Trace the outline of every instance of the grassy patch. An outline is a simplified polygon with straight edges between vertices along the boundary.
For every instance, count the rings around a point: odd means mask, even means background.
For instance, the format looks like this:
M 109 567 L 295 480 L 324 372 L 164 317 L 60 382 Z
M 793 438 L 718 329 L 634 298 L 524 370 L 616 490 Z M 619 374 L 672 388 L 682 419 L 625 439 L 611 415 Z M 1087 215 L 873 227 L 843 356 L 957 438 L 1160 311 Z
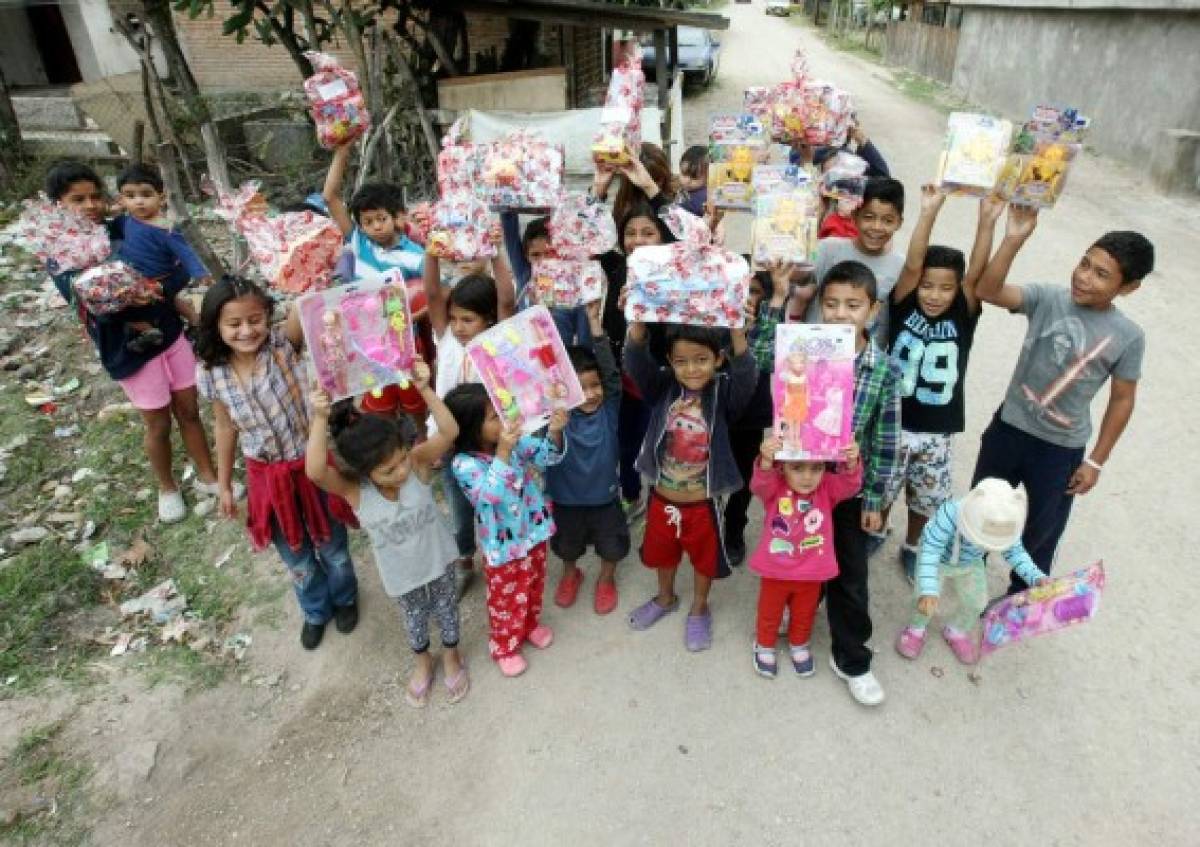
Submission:
M 894 83 L 899 91 L 914 100 L 930 106 L 946 114 L 954 111 L 971 110 L 974 106 L 951 88 L 943 83 L 910 71 L 897 69 L 894 73 Z
M 87 836 L 84 786 L 91 773 L 91 768 L 70 757 L 62 748 L 60 736 L 64 724 L 60 722 L 36 728 L 23 735 L 13 753 L 0 769 L 0 793 L 23 813 L 10 826 L 0 822 L 0 836 L 16 844 L 40 844 L 73 845 L 82 843 Z
M 178 684 L 189 690 L 206 689 L 214 687 L 222 681 L 228 668 L 226 663 L 216 658 L 181 645 L 172 645 L 150 651 L 138 662 L 137 667 L 143 674 L 150 687 L 166 683 Z

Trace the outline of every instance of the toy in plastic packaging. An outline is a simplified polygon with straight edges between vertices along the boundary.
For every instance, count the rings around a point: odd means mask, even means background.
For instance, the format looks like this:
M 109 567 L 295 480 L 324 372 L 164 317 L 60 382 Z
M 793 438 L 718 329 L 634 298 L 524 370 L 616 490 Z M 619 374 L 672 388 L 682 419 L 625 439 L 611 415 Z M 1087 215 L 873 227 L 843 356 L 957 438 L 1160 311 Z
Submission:
M 635 41 L 614 42 L 613 68 L 604 106 L 601 111 L 599 126 L 592 143 L 592 155 L 596 163 L 619 167 L 629 163 L 640 154 L 642 137 L 641 118 L 645 93 L 645 80 L 641 65 L 642 57 L 640 45 Z
M 1102 561 L 1064 576 L 1050 579 L 1046 583 L 1003 598 L 988 608 L 982 619 L 981 658 L 1007 645 L 1089 621 L 1097 614 L 1105 582 L 1105 573 Z
M 229 223 L 246 241 L 250 256 L 268 286 L 282 292 L 297 293 L 325 288 L 331 284 L 337 261 L 345 245 L 342 233 L 333 221 L 312 211 L 292 212 L 270 215 L 262 211 L 263 204 L 257 181 L 249 181 L 232 193 L 217 192 L 211 184 L 205 186 L 206 190 L 218 193 L 214 212 Z
M 711 147 L 744 146 L 759 148 L 767 144 L 767 135 L 763 122 L 759 117 L 751 113 L 729 114 L 724 113 L 711 115 L 709 127 L 709 142 Z
M 306 294 L 298 299 L 297 303 L 307 349 L 319 383 L 335 400 L 379 390 L 389 385 L 408 386 L 416 352 L 405 283 L 401 271 L 389 271 L 382 279 L 352 283 Z
M 774 434 L 784 443 L 776 458 L 783 460 L 830 461 L 839 459 L 842 451 L 852 443 L 855 343 L 853 326 L 814 324 L 780 324 L 776 330 L 775 368 L 772 378 L 772 393 L 774 409 Z
M 479 197 L 492 209 L 534 210 L 548 210 L 556 205 L 561 195 L 565 157 L 562 146 L 553 144 L 526 130 L 515 130 L 499 140 L 485 145 L 476 145 L 479 152 L 479 171 L 476 186 Z
M 497 253 L 496 246 L 489 237 L 492 217 L 486 205 L 473 194 L 461 192 L 445 196 L 431 207 L 426 248 L 429 254 L 450 261 L 464 261 L 494 257 Z
M 71 283 L 76 296 L 89 312 L 98 315 L 108 315 L 134 307 L 161 301 L 164 297 L 160 280 L 144 277 L 123 261 L 114 260 L 103 262 L 83 270 Z
M 523 432 L 530 433 L 546 425 L 555 409 L 571 409 L 584 403 L 582 389 L 550 313 L 544 306 L 535 306 L 521 312 L 478 335 L 468 344 L 466 352 L 486 389 L 502 421 L 519 420 Z
M 1046 208 L 1054 206 L 1064 190 L 1070 169 L 1082 146 L 1090 121 L 1073 109 L 1062 110 L 1046 106 L 1039 106 L 1033 110 L 1032 116 L 1014 136 L 1012 151 L 1001 172 L 997 185 L 997 193 L 1012 204 Z
M 589 202 L 585 194 L 571 193 L 562 196 L 549 217 L 548 230 L 555 254 L 561 258 L 585 259 L 605 253 L 614 248 L 617 242 L 616 227 L 610 210 L 602 204 Z
M 475 191 L 478 179 L 479 153 L 475 145 L 465 139 L 468 122 L 467 116 L 462 116 L 453 123 L 442 140 L 442 148 L 439 152 L 437 160 L 437 174 L 439 193 L 442 196 Z
M 804 126 L 803 139 L 808 145 L 841 147 L 845 144 L 848 137 L 853 110 L 852 98 L 849 94 L 828 83 L 815 81 L 804 83 L 802 95 L 803 103 L 800 119 Z
M 744 111 L 754 115 L 765 122 L 769 118 L 772 104 L 772 88 L 768 86 L 752 86 L 745 89 L 743 104 Z
M 758 164 L 753 171 L 751 181 L 753 195 L 757 198 L 776 193 L 788 193 L 802 187 L 812 185 L 812 175 L 805 167 L 793 164 Z
M 314 74 L 304 81 L 304 88 L 309 104 L 310 112 L 316 125 L 319 144 L 326 149 L 333 149 L 357 138 L 367 132 L 371 124 L 370 114 L 364 97 L 355 74 L 341 66 L 337 59 L 327 54 L 312 51 L 304 53 L 314 67 Z
M 770 100 L 770 128 L 771 136 L 774 140 L 788 144 L 803 142 L 805 138 L 807 100 L 804 83 L 800 81 L 786 81 L 774 86 Z
M 820 192 L 823 196 L 840 201 L 840 209 L 851 210 L 861 205 L 867 180 L 866 173 L 868 166 L 866 160 L 845 151 L 838 151 L 822 176 Z
M 945 190 L 958 193 L 982 196 L 993 191 L 1006 161 L 1012 138 L 1012 123 L 986 115 L 956 112 L 949 116 L 943 150 L 939 162 L 937 182 Z
M 602 299 L 604 293 L 605 277 L 600 262 L 585 259 L 567 258 L 543 258 L 535 261 L 532 266 L 530 282 L 526 288 L 526 295 L 531 303 L 543 305 L 549 308 L 572 308 Z
M 104 225 L 73 211 L 41 194 L 38 198 L 23 201 L 22 210 L 15 225 L 15 242 L 48 265 L 52 273 L 79 270 L 96 265 L 108 258 L 112 250 L 107 230 Z
M 819 224 L 819 202 L 813 187 L 809 185 L 789 192 L 768 194 L 757 198 L 755 218 L 752 225 L 751 252 L 754 264 L 759 267 L 765 267 L 775 261 L 791 263 L 800 268 L 811 268 L 815 262 Z
M 708 201 L 717 208 L 751 209 L 754 196 L 752 178 L 756 165 L 756 157 L 755 148 L 744 146 L 721 148 L 725 159 L 718 161 L 710 161 L 708 175 Z

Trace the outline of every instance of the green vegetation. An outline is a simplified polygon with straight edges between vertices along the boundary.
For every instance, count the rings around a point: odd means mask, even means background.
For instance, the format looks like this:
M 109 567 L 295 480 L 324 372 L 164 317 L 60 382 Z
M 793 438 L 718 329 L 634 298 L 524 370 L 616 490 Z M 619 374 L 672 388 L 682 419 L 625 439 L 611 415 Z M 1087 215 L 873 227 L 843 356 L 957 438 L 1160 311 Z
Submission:
M 12 754 L 0 767 L 0 796 L 15 800 L 17 814 L 12 822 L 0 822 L 0 837 L 15 844 L 78 845 L 88 836 L 85 821 L 86 802 L 83 789 L 91 773 L 90 768 L 74 760 L 60 748 L 60 736 L 65 723 L 59 722 L 32 729 L 23 735 Z

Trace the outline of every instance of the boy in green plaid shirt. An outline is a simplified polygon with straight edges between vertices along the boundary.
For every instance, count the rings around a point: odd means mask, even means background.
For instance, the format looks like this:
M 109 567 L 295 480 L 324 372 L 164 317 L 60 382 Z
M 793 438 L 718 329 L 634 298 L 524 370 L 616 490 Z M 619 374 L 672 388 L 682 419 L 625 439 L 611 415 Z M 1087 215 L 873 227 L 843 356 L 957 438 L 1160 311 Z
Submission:
M 857 333 L 855 379 L 854 432 L 865 466 L 861 496 L 842 502 L 834 511 L 834 544 L 839 567 L 839 576 L 827 583 L 826 602 L 832 640 L 831 667 L 836 675 L 847 682 L 851 694 L 860 704 L 872 706 L 882 703 L 885 694 L 871 671 L 872 652 L 868 646 L 872 631 L 868 600 L 867 533 L 880 531 L 886 493 L 893 490 L 900 467 L 900 369 L 877 345 L 867 331 L 879 310 L 875 276 L 869 268 L 857 261 L 844 261 L 831 268 L 822 281 L 817 296 L 823 323 L 854 325 Z

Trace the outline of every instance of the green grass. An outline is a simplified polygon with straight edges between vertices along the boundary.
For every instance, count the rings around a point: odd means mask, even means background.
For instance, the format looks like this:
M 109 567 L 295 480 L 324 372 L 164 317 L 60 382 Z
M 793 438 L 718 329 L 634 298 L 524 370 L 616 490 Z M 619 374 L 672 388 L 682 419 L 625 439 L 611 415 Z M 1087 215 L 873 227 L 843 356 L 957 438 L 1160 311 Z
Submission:
M 189 690 L 209 689 L 214 687 L 224 679 L 229 666 L 225 661 L 193 650 L 189 647 L 174 644 L 149 651 L 137 662 L 136 666 L 142 673 L 149 687 L 170 683 L 178 684 Z
M 20 739 L 13 753 L 0 769 L 0 790 L 13 796 L 30 796 L 29 788 L 52 803 L 53 813 L 45 811 L 17 821 L 14 825 L 6 827 L 0 824 L 0 837 L 17 844 L 39 844 L 74 845 L 83 843 L 87 835 L 87 803 L 83 788 L 91 774 L 91 768 L 73 759 L 61 750 L 60 735 L 65 723 L 59 722 L 30 729 Z

